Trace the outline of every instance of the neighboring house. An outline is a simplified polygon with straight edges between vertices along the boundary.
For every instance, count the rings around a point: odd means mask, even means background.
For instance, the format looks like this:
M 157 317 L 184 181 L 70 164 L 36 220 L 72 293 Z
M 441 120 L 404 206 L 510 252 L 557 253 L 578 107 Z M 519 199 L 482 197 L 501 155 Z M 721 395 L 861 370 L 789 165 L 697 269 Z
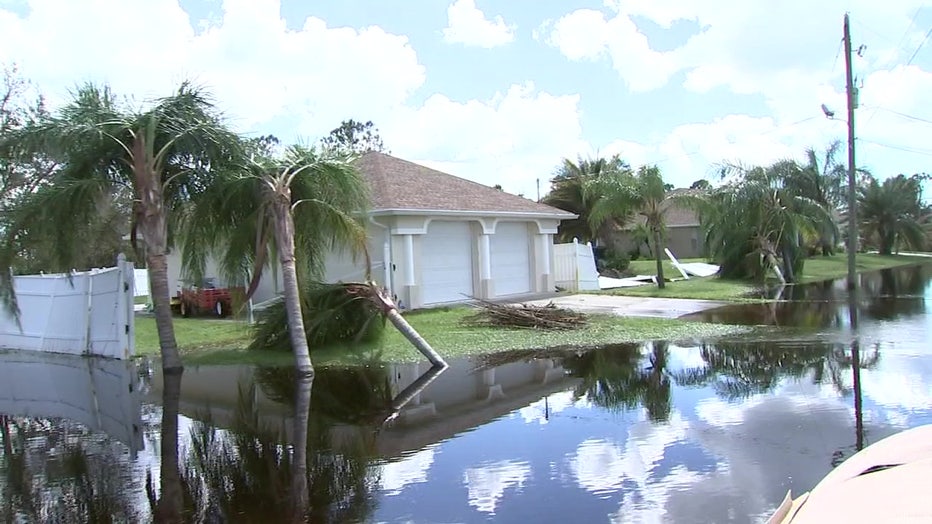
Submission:
M 666 247 L 678 258 L 696 258 L 705 256 L 703 238 L 698 214 L 695 210 L 683 205 L 668 201 L 668 208 L 665 215 L 666 225 L 666 234 L 665 239 Z M 638 249 L 642 256 L 649 256 L 650 252 L 642 237 L 634 233 L 638 229 L 644 226 L 645 218 L 638 214 L 634 218 L 614 233 L 610 246 L 619 253 L 626 254 Z M 690 189 L 675 189 L 669 192 L 670 195 L 685 194 L 697 191 Z
M 553 290 L 553 237 L 561 220 L 576 217 L 570 213 L 486 186 L 378 152 L 369 152 L 357 159 L 357 167 L 369 183 L 372 199 L 367 227 L 373 280 L 385 287 L 408 309 L 466 300 L 470 297 L 494 298 Z M 325 278 L 329 282 L 363 280 L 365 271 L 364 261 L 352 259 L 348 253 L 336 252 L 328 255 Z M 267 271 L 253 299 L 258 302 L 274 298 L 282 288 L 278 271 Z M 179 283 L 178 262 L 171 260 L 175 281 Z

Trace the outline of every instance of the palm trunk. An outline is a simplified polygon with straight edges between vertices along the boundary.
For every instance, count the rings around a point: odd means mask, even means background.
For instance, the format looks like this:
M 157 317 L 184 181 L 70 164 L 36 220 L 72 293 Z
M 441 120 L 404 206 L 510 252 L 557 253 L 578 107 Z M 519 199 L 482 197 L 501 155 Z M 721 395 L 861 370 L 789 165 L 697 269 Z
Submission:
M 307 455 L 307 446 L 309 419 L 309 414 L 313 377 L 299 375 L 296 379 L 296 387 L 292 460 L 291 499 L 291 517 L 293 522 L 305 522 L 306 516 L 309 506 Z
M 291 212 L 290 191 L 286 189 L 275 195 L 275 200 L 271 206 L 275 221 L 274 228 L 282 270 L 284 298 L 287 315 L 289 333 L 295 358 L 295 365 L 299 374 L 311 376 L 314 372 L 310 356 L 303 319 L 294 253 L 294 222 Z
M 163 200 L 163 188 L 159 173 L 155 171 L 154 160 L 148 157 L 146 145 L 142 135 L 138 135 L 133 144 L 133 171 L 136 197 L 138 202 L 134 209 L 136 223 L 143 235 L 150 281 L 150 291 L 153 303 L 164 371 L 182 370 L 183 366 L 178 351 L 173 327 L 168 282 L 166 257 L 168 244 L 167 212 Z
M 444 360 L 430 345 L 404 318 L 396 309 L 389 309 L 386 313 L 389 320 L 420 352 L 426 356 L 433 366 L 444 368 L 449 366 Z
M 445 361 L 415 329 L 411 326 L 397 310 L 393 300 L 380 290 L 374 283 L 370 283 L 370 288 L 372 292 L 370 296 L 374 301 L 382 312 L 390 321 L 396 329 L 424 355 L 429 359 L 433 366 L 446 369 L 448 365 Z
M 167 262 L 165 254 L 147 254 L 148 271 L 150 282 L 150 291 L 153 304 L 158 336 L 162 358 L 162 367 L 165 372 L 183 370 L 183 365 L 178 350 L 174 332 L 167 272 Z
M 658 288 L 662 289 L 665 288 L 665 283 L 662 259 L 664 253 L 662 235 L 658 228 L 654 228 L 653 233 L 654 247 L 656 264 L 657 278 L 657 282 Z
M 161 523 L 182 523 L 182 509 L 183 499 L 178 460 L 178 417 L 182 371 L 177 370 L 163 372 L 163 396 L 160 451 L 160 493 L 154 521 Z

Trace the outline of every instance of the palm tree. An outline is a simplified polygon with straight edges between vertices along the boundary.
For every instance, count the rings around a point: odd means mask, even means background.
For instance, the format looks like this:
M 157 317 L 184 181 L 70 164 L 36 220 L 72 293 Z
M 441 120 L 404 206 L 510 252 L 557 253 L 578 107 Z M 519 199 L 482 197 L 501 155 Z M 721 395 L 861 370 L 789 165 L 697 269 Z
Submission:
M 845 201 L 846 166 L 835 159 L 842 148 L 841 142 L 835 141 L 828 146 L 821 157 L 813 148 L 807 148 L 805 164 L 792 163 L 786 173 L 784 184 L 788 190 L 818 203 L 830 212 L 843 206 Z M 833 255 L 840 236 L 837 221 L 833 218 L 832 222 L 821 227 L 819 231 L 819 246 L 824 256 Z
M 926 212 L 921 203 L 921 177 L 908 177 L 899 175 L 879 182 L 872 176 L 867 183 L 859 188 L 859 215 L 861 220 L 862 234 L 870 243 L 874 243 L 881 255 L 890 255 L 896 249 L 903 247 L 914 249 L 922 249 L 925 244 L 925 233 L 922 226 L 927 219 Z
M 45 117 L 10 137 L 7 146 L 33 156 L 42 155 L 55 159 L 59 165 L 34 192 L 26 196 L 12 212 L 0 253 L 0 265 L 8 269 L 15 258 L 15 239 L 26 234 L 49 238 L 54 241 L 59 264 L 65 266 L 75 258 L 80 242 L 65 224 L 90 224 L 96 219 L 99 203 L 123 188 L 132 195 L 131 236 L 133 242 L 142 237 L 157 325 L 163 369 L 182 369 L 174 333 L 171 315 L 166 254 L 171 244 L 171 233 L 177 223 L 175 212 L 181 204 L 203 189 L 217 167 L 236 159 L 239 154 L 239 138 L 226 128 L 213 105 L 202 91 L 185 82 L 172 96 L 157 100 L 146 110 L 128 110 L 119 106 L 109 89 L 88 85 L 79 89 L 71 102 L 55 114 Z M 0 271 L 0 287 L 8 306 L 17 311 L 9 271 Z
M 702 221 L 710 255 L 721 267 L 721 275 L 729 278 L 764 277 L 769 268 L 782 268 L 781 277 L 791 282 L 796 281 L 804 263 L 803 242 L 804 235 L 814 235 L 833 221 L 830 213 L 817 202 L 787 189 L 783 184 L 787 171 L 795 169 L 795 164 L 784 160 L 767 167 L 754 167 L 728 166 L 725 170 L 739 175 L 738 179 L 714 192 L 702 208 Z
M 248 162 L 246 169 L 229 171 L 215 178 L 213 182 L 187 210 L 185 224 L 181 232 L 184 270 L 196 277 L 203 273 L 206 257 L 220 253 L 220 270 L 228 280 L 237 280 L 250 271 L 252 275 L 246 297 L 254 292 L 272 253 L 277 253 L 283 280 L 284 301 L 287 313 L 290 340 L 298 370 L 306 375 L 313 372 L 301 309 L 299 280 L 321 279 L 327 252 L 348 246 L 355 252 L 365 254 L 366 232 L 363 220 L 368 203 L 368 187 L 349 158 L 325 150 L 320 152 L 308 147 L 292 146 L 279 158 L 261 154 Z
M 612 217 L 623 222 L 632 213 L 636 213 L 643 218 L 645 227 L 649 230 L 652 252 L 656 262 L 657 284 L 660 289 L 665 288 L 665 280 L 663 271 L 664 235 L 666 212 L 675 201 L 686 203 L 692 199 L 687 195 L 668 192 L 667 187 L 657 166 L 641 166 L 633 176 L 628 172 L 618 172 L 588 185 L 587 194 L 598 198 L 590 212 L 589 219 L 595 224 Z
M 579 218 L 561 221 L 557 235 L 561 242 L 571 242 L 575 238 L 584 243 L 595 240 L 605 240 L 606 229 L 611 225 L 608 221 L 594 222 L 590 220 L 590 213 L 597 197 L 593 195 L 585 195 L 584 188 L 586 184 L 612 172 L 629 171 L 630 167 L 616 154 L 612 158 L 579 159 L 575 162 L 565 158 L 557 170 L 553 179 L 551 192 L 544 196 L 543 203 L 577 214 Z

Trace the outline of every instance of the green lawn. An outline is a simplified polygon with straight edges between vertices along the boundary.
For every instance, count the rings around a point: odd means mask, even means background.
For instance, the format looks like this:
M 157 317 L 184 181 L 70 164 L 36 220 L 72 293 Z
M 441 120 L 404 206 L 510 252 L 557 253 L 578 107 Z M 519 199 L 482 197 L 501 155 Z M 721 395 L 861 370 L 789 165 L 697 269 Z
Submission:
M 430 310 L 407 315 L 407 319 L 444 358 L 526 349 L 541 349 L 565 346 L 590 347 L 613 343 L 630 342 L 658 339 L 675 340 L 705 338 L 745 332 L 747 328 L 664 319 L 630 318 L 595 315 L 587 327 L 582 330 L 559 332 L 462 326 L 462 319 L 473 312 L 470 308 L 463 307 L 446 310 Z M 268 351 L 248 352 L 243 349 L 248 343 L 249 330 L 245 324 L 237 321 L 202 319 L 181 319 L 175 318 L 176 336 L 185 363 L 192 365 L 244 363 L 283 365 L 291 363 L 291 355 Z M 394 328 L 388 326 L 382 339 L 377 343 L 352 347 L 346 346 L 322 348 L 311 352 L 315 365 L 355 364 L 377 360 L 384 362 L 405 362 L 425 359 Z M 158 346 L 153 317 L 137 318 L 137 354 L 158 356 Z
M 847 273 L 847 255 L 843 253 L 828 257 L 817 256 L 806 260 L 802 277 L 802 282 L 811 282 L 845 277 Z M 931 261 L 927 258 L 902 255 L 894 255 L 884 256 L 877 254 L 857 254 L 856 259 L 857 272 L 864 272 L 905 265 L 911 265 Z
M 662 290 L 652 285 L 630 288 L 624 288 L 595 292 L 615 295 L 672 298 L 705 299 L 741 302 L 760 300 L 751 296 L 758 286 L 748 281 L 727 280 L 714 277 L 692 277 L 688 280 L 667 283 L 666 288 Z M 806 260 L 801 282 L 811 282 L 845 277 L 847 273 L 847 259 L 844 253 L 828 257 L 817 256 Z M 927 259 L 902 255 L 883 256 L 876 254 L 858 254 L 857 259 L 857 270 L 863 272 L 904 265 L 924 263 Z M 637 274 L 655 275 L 655 260 L 638 260 L 631 263 L 630 271 Z M 669 260 L 664 260 L 664 269 L 666 278 L 681 278 L 680 273 L 674 268 Z M 685 259 L 680 262 L 702 262 L 704 259 Z

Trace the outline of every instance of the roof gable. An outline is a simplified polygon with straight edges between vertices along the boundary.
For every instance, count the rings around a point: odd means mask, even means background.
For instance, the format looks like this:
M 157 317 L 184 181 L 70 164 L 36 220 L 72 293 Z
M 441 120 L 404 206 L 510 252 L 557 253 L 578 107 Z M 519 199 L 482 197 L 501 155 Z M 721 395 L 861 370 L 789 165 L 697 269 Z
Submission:
M 571 213 L 487 186 L 379 152 L 367 152 L 357 159 L 355 164 L 370 186 L 372 211 L 404 210 L 423 211 L 447 211 L 530 214 L 546 215 L 563 218 L 571 218 L 575 216 Z

